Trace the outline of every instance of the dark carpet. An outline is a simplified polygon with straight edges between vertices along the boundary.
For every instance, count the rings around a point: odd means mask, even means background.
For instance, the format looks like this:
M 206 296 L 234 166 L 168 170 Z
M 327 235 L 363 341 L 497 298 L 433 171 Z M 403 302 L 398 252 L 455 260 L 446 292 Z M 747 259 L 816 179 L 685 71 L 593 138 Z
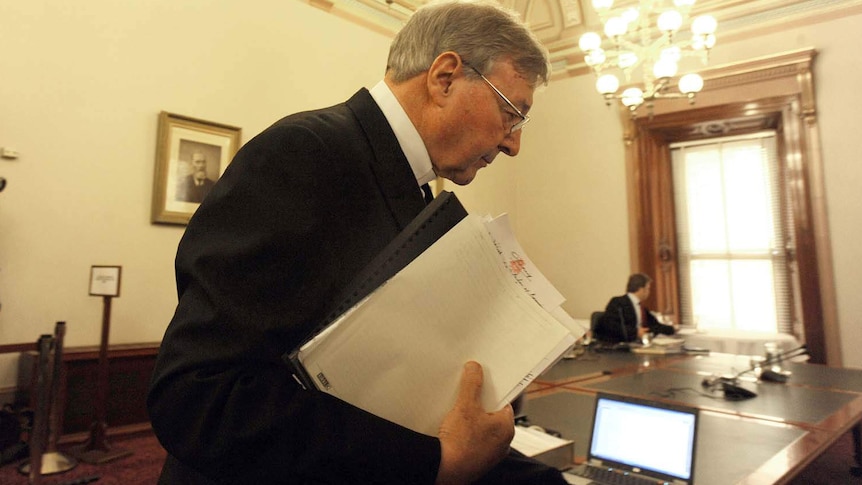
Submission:
M 96 481 L 88 482 L 98 485 L 152 485 L 156 484 L 166 453 L 150 431 L 112 437 L 110 443 L 112 450 L 132 451 L 131 455 L 100 465 L 81 463 L 71 470 L 62 473 L 42 476 L 40 483 L 46 485 L 72 485 L 76 483 L 83 483 L 82 479 L 98 477 Z M 862 484 L 862 478 L 851 475 L 850 470 L 854 463 L 852 449 L 853 443 L 851 435 L 848 433 L 843 436 L 828 450 L 798 475 L 790 484 L 795 485 L 805 485 Z M 0 485 L 27 485 L 28 477 L 18 472 L 19 461 L 0 467 Z M 61 445 L 59 449 L 63 451 L 69 447 Z
M 131 434 L 112 437 L 108 439 L 111 451 L 131 451 L 130 455 L 97 465 L 81 462 L 73 468 L 65 472 L 42 476 L 39 483 L 43 485 L 71 485 L 85 482 L 85 479 L 98 477 L 98 479 L 87 483 L 98 485 L 156 485 L 166 454 L 150 430 Z M 27 459 L 1 466 L 0 469 L 0 485 L 25 485 L 29 483 L 28 477 L 18 471 L 19 465 Z M 66 445 L 59 445 L 58 450 L 64 453 L 76 443 Z

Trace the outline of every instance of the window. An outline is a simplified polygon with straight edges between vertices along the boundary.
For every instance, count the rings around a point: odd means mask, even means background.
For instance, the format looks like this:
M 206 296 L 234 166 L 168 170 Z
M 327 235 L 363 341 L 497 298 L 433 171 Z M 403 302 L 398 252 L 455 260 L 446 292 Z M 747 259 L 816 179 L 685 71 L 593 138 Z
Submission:
M 757 134 L 684 143 L 670 144 L 678 250 L 680 305 L 682 322 L 707 330 L 735 330 L 765 332 L 792 332 L 792 305 L 789 262 L 787 251 L 790 225 L 784 210 L 779 167 L 777 161 L 775 131 Z

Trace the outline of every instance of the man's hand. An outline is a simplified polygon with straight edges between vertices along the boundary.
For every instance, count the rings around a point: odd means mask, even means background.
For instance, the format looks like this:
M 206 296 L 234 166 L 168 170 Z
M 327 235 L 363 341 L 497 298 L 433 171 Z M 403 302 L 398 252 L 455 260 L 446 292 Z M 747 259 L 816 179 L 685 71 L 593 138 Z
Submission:
M 466 485 L 477 480 L 505 457 L 508 452 L 510 443 L 514 436 L 514 417 L 511 404 L 496 412 L 488 413 L 481 406 L 481 392 L 483 381 L 483 373 L 481 365 L 472 361 L 465 364 L 461 380 L 459 394 L 454 408 L 446 415 L 439 431 L 439 437 L 441 445 L 441 460 L 435 485 Z

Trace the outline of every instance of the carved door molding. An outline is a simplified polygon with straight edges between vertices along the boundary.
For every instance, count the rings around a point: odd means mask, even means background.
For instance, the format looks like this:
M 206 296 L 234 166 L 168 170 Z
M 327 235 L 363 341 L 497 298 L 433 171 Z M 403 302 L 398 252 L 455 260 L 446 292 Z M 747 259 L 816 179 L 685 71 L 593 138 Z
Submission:
M 679 315 L 679 295 L 674 207 L 669 145 L 674 142 L 713 138 L 773 129 L 777 132 L 787 194 L 792 215 L 798 278 L 800 327 L 796 329 L 797 337 L 808 345 L 812 362 L 840 365 L 841 360 L 833 270 L 824 192 L 823 171 L 816 115 L 812 71 L 816 50 L 805 49 L 703 71 L 705 85 L 693 107 L 682 99 L 658 102 L 652 112 L 632 117 L 626 109 L 621 109 L 626 157 L 631 261 L 633 272 L 645 272 L 654 276 L 655 300 L 652 306 L 665 313 Z

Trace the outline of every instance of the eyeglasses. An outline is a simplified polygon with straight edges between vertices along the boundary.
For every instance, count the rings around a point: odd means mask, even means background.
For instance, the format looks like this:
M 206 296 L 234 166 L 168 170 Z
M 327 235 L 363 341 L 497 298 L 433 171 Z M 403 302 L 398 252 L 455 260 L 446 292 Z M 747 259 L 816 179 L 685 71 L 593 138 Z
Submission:
M 465 63 L 466 66 L 469 67 L 480 76 L 483 81 L 512 109 L 520 120 L 516 122 L 510 127 L 509 132 L 511 134 L 518 131 L 532 119 L 527 115 L 523 114 L 507 97 L 476 68 L 471 65 Z

